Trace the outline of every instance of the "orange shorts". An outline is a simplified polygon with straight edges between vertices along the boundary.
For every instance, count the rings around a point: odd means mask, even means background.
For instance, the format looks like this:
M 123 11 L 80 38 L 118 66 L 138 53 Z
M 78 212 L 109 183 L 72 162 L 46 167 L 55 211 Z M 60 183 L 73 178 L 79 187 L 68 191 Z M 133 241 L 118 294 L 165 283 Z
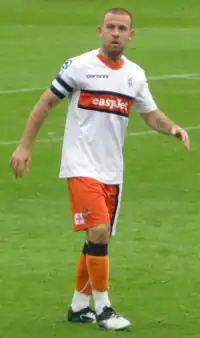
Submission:
M 116 229 L 116 224 L 120 206 L 121 194 L 121 185 L 113 185 L 105 184 L 96 180 L 92 178 L 82 177 L 73 177 L 68 179 L 68 185 L 70 201 L 73 219 L 74 227 L 74 231 L 86 230 L 91 227 L 95 226 L 99 224 L 111 223 L 111 232 L 114 236 Z

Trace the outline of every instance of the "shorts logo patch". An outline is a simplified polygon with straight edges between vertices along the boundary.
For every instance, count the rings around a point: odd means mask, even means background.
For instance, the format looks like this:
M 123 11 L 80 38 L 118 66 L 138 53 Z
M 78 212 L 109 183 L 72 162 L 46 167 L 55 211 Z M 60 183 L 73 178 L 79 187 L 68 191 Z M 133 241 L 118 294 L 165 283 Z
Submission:
M 74 224 L 76 225 L 85 224 L 85 222 L 84 218 L 83 213 L 75 213 L 74 218 Z

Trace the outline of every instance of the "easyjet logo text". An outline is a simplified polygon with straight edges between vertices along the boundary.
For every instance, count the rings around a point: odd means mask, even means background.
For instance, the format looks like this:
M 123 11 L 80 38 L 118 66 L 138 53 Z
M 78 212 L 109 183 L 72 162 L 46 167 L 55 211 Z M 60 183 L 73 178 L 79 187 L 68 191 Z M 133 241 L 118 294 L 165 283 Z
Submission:
M 92 104 L 97 106 L 104 107 L 109 107 L 111 109 L 115 108 L 118 109 L 122 110 L 127 111 L 128 107 L 128 103 L 127 102 L 123 102 L 121 98 L 120 100 L 119 98 L 115 100 L 109 99 L 98 98 L 94 98 L 92 101 Z

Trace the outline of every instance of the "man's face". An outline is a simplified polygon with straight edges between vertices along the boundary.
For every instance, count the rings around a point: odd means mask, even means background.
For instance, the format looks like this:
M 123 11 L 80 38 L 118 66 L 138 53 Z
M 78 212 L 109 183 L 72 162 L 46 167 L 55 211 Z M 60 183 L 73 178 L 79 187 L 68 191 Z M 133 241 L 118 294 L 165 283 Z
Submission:
M 102 46 L 107 53 L 111 53 L 117 55 L 119 55 L 123 53 L 123 51 L 127 44 L 129 40 L 131 40 L 134 34 L 131 25 L 131 20 L 129 16 L 125 14 L 123 14 L 107 13 L 105 16 L 104 21 L 101 26 L 98 27 L 98 33 L 101 38 L 102 42 Z

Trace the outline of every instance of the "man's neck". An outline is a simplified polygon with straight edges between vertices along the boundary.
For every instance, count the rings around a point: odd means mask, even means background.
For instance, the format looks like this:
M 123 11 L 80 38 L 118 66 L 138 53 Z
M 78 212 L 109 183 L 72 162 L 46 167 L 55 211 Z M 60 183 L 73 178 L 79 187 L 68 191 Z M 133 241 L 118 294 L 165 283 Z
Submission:
M 100 48 L 100 49 L 99 53 L 111 62 L 114 63 L 118 64 L 119 63 L 120 63 L 122 55 L 122 54 L 117 55 L 114 53 L 108 53 L 103 50 L 103 48 Z

